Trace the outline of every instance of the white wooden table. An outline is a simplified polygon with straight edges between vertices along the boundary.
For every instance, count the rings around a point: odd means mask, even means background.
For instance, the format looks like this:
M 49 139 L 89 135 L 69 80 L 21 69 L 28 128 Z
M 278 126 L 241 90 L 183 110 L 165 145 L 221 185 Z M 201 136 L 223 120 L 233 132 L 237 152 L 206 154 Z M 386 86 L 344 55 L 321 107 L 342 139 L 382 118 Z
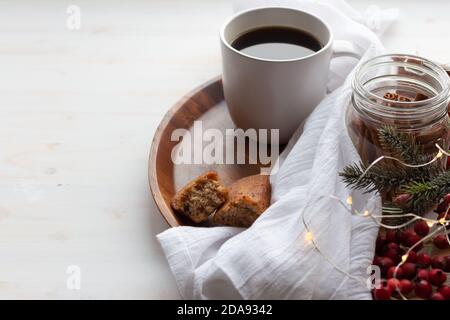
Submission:
M 155 235 L 167 228 L 151 198 L 147 182 L 147 158 L 153 134 L 165 111 L 185 92 L 220 73 L 219 26 L 232 12 L 231 2 L 221 0 L 159 1 L 21 1 L 0 1 L 0 298 L 96 298 L 180 298 Z M 450 2 L 413 0 L 407 1 L 353 1 L 360 10 L 375 2 L 382 7 L 403 6 L 401 19 L 389 31 L 384 41 L 388 49 L 424 55 L 442 62 L 450 62 Z M 81 10 L 81 30 L 69 30 L 66 25 L 68 4 L 77 5 Z M 81 288 L 70 286 L 77 270 L 81 270 Z M 76 266 L 73 274 L 65 274 L 69 266 Z

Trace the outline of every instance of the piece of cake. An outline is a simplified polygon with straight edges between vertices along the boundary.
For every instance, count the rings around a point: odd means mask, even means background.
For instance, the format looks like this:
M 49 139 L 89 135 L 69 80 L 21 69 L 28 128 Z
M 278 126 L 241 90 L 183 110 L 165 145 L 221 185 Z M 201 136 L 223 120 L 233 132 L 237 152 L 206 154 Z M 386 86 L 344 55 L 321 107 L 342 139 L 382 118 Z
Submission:
M 250 227 L 252 224 L 270 205 L 271 189 L 270 183 L 268 175 L 253 175 L 238 180 L 231 185 L 229 189 L 229 194 L 227 202 L 216 212 L 213 219 L 216 224 L 229 226 L 242 227 Z
M 213 213 L 227 200 L 228 190 L 219 179 L 217 172 L 210 171 L 212 172 L 207 172 L 190 182 L 184 187 L 173 197 L 171 205 L 174 210 L 185 215 L 193 221 L 199 223 L 206 221 L 211 214 Z

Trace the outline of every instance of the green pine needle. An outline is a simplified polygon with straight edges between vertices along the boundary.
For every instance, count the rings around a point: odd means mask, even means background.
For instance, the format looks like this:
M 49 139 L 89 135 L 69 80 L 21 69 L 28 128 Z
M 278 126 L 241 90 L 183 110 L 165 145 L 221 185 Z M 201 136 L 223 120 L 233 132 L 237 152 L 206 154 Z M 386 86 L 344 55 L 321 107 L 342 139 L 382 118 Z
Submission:
M 362 176 L 367 167 L 367 166 L 361 163 L 359 165 L 355 164 L 347 166 L 339 174 L 343 179 L 344 183 L 354 189 L 363 190 L 366 194 L 375 191 L 386 191 L 388 192 L 410 182 L 412 178 L 409 176 L 407 171 L 400 168 L 377 164 L 370 169 L 364 176 Z
M 422 160 L 424 156 L 423 151 L 423 147 L 417 143 L 410 135 L 403 133 L 398 133 L 394 131 L 393 127 L 389 126 L 384 126 L 379 130 L 378 135 L 381 145 L 384 150 L 389 151 L 394 155 L 403 159 L 406 163 L 413 164 L 418 164 Z
M 403 192 L 413 195 L 412 206 L 412 210 L 418 212 L 422 212 L 438 202 L 438 200 L 448 193 L 450 193 L 450 171 L 442 171 L 438 176 L 432 177 L 427 181 L 415 181 L 406 186 L 402 188 L 402 192 Z

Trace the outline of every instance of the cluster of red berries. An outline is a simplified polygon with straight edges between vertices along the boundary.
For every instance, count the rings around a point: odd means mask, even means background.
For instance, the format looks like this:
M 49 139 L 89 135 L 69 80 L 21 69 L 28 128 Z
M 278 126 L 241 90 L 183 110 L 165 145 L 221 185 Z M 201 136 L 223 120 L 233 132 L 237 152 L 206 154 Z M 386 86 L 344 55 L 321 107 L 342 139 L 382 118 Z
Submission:
M 450 271 L 450 255 L 446 256 L 431 256 L 425 253 L 418 252 L 424 245 L 415 246 L 414 251 L 410 252 L 401 266 L 397 268 L 408 248 L 412 247 L 424 237 L 429 234 L 430 228 L 425 221 L 421 220 L 414 224 L 413 228 L 400 231 L 398 230 L 388 230 L 387 232 L 379 234 L 376 243 L 376 254 L 373 263 L 380 267 L 381 273 L 383 279 L 381 287 L 373 290 L 374 299 L 385 300 L 389 299 L 393 296 L 398 296 L 400 291 L 403 296 L 415 296 L 422 299 L 441 300 L 450 300 L 450 287 L 445 284 L 447 280 L 447 275 Z M 438 235 L 433 240 L 434 246 L 439 249 L 445 249 L 449 247 L 447 239 L 445 235 Z M 446 206 L 450 203 L 450 197 L 446 197 L 449 201 Z

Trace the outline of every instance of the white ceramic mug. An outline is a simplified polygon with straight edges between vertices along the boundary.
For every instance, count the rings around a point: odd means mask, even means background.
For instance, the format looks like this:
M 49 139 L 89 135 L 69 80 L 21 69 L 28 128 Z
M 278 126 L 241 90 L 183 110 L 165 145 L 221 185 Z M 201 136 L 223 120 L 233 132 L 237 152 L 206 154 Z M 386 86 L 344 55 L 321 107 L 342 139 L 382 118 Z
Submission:
M 224 24 L 220 32 L 223 68 L 223 83 L 224 93 L 231 117 L 236 126 L 243 129 L 279 129 L 280 144 L 286 143 L 300 124 L 320 102 L 325 95 L 331 57 L 345 55 L 357 57 L 361 56 L 347 42 L 347 48 L 334 52 L 332 48 L 336 46 L 331 30 L 324 21 L 313 15 L 296 9 L 277 7 L 269 7 L 248 10 L 237 14 Z M 274 60 L 264 59 L 248 55 L 233 48 L 231 44 L 242 34 L 254 29 L 269 26 L 276 26 L 296 28 L 308 32 L 321 42 L 323 48 L 307 56 L 286 60 Z

